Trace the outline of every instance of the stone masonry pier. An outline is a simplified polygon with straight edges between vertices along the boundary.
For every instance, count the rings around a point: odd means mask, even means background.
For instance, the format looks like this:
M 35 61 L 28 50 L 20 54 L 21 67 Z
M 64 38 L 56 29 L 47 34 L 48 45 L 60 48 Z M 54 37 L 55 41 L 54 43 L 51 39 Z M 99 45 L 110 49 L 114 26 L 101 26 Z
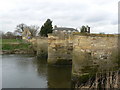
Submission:
M 94 69 L 94 70 L 96 69 L 100 70 L 105 69 L 103 70 L 108 69 L 109 69 L 113 67 L 114 66 L 115 66 L 112 61 L 111 58 L 116 59 L 115 57 L 111 57 L 111 56 L 114 52 L 116 56 L 119 53 L 117 52 L 118 46 L 118 37 L 116 36 L 109 36 L 111 37 L 107 36 L 84 36 L 76 35 L 74 36 L 73 45 L 73 49 L 72 66 L 72 71 L 73 75 L 78 75 L 78 76 L 82 74 L 83 73 L 89 73 L 89 71 L 84 72 L 86 71 L 83 69 L 87 68 L 85 69 L 91 69 L 89 70 Z
M 59 64 L 60 65 L 61 64 L 68 65 L 72 63 L 72 54 L 73 48 L 72 37 L 70 33 L 69 35 L 67 34 L 62 33 L 58 35 L 53 34 L 48 36 L 48 63 L 51 64 Z

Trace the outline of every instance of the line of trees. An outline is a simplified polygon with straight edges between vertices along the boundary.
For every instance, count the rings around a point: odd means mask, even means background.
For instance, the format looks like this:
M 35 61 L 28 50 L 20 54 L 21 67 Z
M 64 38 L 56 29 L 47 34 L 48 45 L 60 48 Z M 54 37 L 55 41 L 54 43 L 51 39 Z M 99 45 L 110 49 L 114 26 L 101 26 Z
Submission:
M 9 31 L 5 33 L 4 32 L 0 32 L 0 36 L 2 36 L 0 38 L 7 39 L 16 39 L 17 38 L 22 39 L 22 37 L 18 35 L 15 34 L 15 32 L 9 32 Z
M 19 39 L 22 35 L 22 34 L 26 28 L 28 29 L 31 34 L 31 37 L 35 37 L 38 33 L 39 36 L 47 37 L 48 35 L 48 33 L 52 33 L 52 29 L 53 29 L 52 25 L 52 21 L 49 19 L 48 18 L 44 24 L 43 24 L 41 28 L 39 26 L 35 25 L 31 25 L 29 26 L 23 23 L 20 24 L 16 26 L 16 28 L 14 32 L 7 31 L 9 32 L 3 33 L 1 30 L 1 33 L 0 33 L 2 37 L 0 37 L 1 38 L 7 38 L 5 39 L 10 38 L 14 38 L 19 37 Z
M 42 36 L 47 37 L 48 35 L 48 33 L 52 33 L 52 29 L 53 29 L 52 25 L 52 21 L 50 19 L 46 19 L 48 20 L 43 24 L 45 25 L 42 25 L 41 29 L 39 26 L 35 25 L 27 26 L 27 25 L 22 23 L 22 24 L 17 25 L 16 28 L 15 32 L 19 34 L 20 35 L 22 35 L 22 32 L 24 32 L 25 28 L 29 28 L 28 29 L 30 32 L 32 37 L 35 37 L 37 34 L 37 32 L 39 36 Z
M 24 32 L 25 28 L 29 28 L 28 29 L 30 32 L 32 37 L 35 37 L 37 33 L 38 29 L 39 31 L 39 26 L 35 25 L 27 26 L 27 25 L 22 23 L 22 24 L 17 25 L 16 28 L 15 33 L 19 35 L 22 35 L 22 32 Z
M 20 24 L 16 26 L 16 30 L 13 32 L 2 33 L 2 37 L 5 38 L 5 37 L 10 38 L 12 38 L 16 36 L 22 36 L 22 34 L 24 31 L 26 27 L 30 32 L 31 33 L 31 37 L 35 37 L 37 35 L 44 37 L 48 37 L 49 32 L 50 33 L 52 33 L 53 29 L 52 22 L 50 19 L 47 19 L 45 23 L 40 27 L 42 28 L 38 27 L 40 26 L 34 25 L 29 26 L 23 23 Z M 87 24 L 87 26 L 83 26 L 80 28 L 80 32 L 83 33 L 90 33 L 90 28 Z

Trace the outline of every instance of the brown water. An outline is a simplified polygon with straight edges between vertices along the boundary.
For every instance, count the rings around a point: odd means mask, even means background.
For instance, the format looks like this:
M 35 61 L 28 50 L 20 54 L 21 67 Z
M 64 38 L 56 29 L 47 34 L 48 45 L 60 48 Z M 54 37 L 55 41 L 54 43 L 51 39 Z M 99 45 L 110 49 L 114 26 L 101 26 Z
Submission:
M 2 88 L 67 88 L 71 87 L 71 66 L 48 66 L 46 62 L 46 60 L 39 60 L 34 57 L 35 56 L 25 55 L 3 55 L 2 58 Z

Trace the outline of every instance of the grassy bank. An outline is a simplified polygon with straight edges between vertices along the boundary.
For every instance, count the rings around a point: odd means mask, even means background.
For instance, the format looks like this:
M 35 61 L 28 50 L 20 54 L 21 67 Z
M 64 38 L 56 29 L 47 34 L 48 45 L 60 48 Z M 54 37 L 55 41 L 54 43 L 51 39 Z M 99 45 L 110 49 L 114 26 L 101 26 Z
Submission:
M 22 43 L 25 42 L 21 39 L 0 39 L 0 44 L 8 44 L 19 43 L 17 44 Z
M 0 43 L 2 46 L 2 48 L 0 49 L 5 50 L 10 50 L 21 49 L 19 50 L 23 49 L 21 50 L 27 49 L 28 49 L 28 48 L 30 44 L 25 42 L 26 41 L 24 41 L 20 39 L 2 39 L 1 38 Z

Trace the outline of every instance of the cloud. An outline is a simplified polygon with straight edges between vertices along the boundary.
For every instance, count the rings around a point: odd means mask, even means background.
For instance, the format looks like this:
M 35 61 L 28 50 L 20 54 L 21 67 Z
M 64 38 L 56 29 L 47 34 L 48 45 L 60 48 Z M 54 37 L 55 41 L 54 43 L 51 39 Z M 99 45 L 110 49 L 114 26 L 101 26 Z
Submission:
M 30 25 L 35 24 L 40 26 L 49 18 L 53 21 L 53 25 L 63 26 L 70 27 L 79 28 L 83 25 L 87 25 L 91 26 L 92 32 L 99 32 L 103 31 L 109 33 L 114 32 L 112 33 L 117 32 L 117 25 L 118 19 L 117 21 L 118 12 L 117 7 L 118 9 L 118 1 L 112 0 L 90 0 L 92 1 L 86 0 L 1 0 L 0 7 L 0 23 L 2 26 L 1 28 L 0 26 L 0 30 L 6 31 L 11 30 L 9 31 L 14 31 L 17 24 L 24 23 L 28 25 Z M 113 28 L 110 27 L 114 27 L 114 31 Z M 109 27 L 109 31 L 108 29 Z

